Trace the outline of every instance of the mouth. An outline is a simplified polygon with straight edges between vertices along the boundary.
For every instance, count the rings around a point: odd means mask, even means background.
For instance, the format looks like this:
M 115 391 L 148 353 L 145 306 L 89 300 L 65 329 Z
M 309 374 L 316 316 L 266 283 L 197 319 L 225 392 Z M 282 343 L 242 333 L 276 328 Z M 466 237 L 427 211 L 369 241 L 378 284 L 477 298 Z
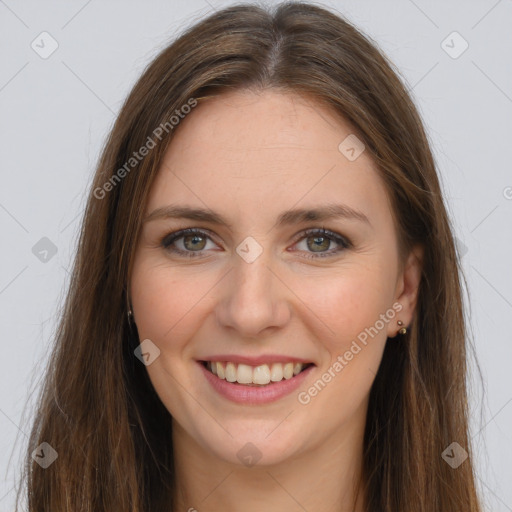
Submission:
M 214 375 L 219 379 L 224 380 L 230 383 L 250 387 L 264 387 L 279 383 L 282 381 L 291 380 L 315 364 L 290 361 L 283 363 L 277 362 L 253 366 L 245 364 L 226 361 L 199 361 L 207 371 Z

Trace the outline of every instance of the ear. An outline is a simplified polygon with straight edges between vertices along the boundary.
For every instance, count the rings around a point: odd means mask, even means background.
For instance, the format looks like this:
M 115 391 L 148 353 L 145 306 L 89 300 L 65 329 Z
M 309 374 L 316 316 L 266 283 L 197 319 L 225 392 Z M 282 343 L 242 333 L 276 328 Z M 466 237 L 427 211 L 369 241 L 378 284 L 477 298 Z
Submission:
M 408 327 L 412 321 L 414 316 L 422 273 L 423 266 L 424 248 L 419 245 L 415 245 L 412 249 L 407 257 L 403 268 L 398 276 L 394 302 L 399 303 L 402 307 L 396 315 L 396 320 L 403 321 L 403 326 Z M 396 336 L 400 327 L 394 322 L 388 329 L 388 336 L 392 338 Z

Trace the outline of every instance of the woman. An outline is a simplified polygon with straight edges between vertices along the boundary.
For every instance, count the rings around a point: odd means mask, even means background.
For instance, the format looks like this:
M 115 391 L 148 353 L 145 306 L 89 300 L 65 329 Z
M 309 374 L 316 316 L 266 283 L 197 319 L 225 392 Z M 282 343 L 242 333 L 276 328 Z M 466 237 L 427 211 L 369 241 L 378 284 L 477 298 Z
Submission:
M 320 7 L 293 2 L 269 11 L 250 5 L 228 7 L 193 26 L 150 64 L 128 97 L 105 145 L 88 201 L 70 287 L 33 430 L 27 460 L 28 510 L 154 511 L 283 510 L 382 512 L 479 512 L 468 437 L 465 379 L 465 334 L 459 265 L 431 151 L 418 112 L 389 62 L 370 41 L 346 21 Z

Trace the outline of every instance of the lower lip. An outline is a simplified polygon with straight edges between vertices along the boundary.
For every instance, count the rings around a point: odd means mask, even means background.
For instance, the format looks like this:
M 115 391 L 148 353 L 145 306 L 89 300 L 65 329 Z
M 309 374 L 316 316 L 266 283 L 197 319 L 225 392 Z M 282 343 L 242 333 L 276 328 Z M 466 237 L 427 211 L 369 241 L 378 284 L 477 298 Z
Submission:
M 211 372 L 200 362 L 198 363 L 207 380 L 218 393 L 233 402 L 247 404 L 262 404 L 276 401 L 296 390 L 302 384 L 314 367 L 314 365 L 312 365 L 290 379 L 284 379 L 278 382 L 272 382 L 265 386 L 248 386 L 229 382 L 216 376 Z

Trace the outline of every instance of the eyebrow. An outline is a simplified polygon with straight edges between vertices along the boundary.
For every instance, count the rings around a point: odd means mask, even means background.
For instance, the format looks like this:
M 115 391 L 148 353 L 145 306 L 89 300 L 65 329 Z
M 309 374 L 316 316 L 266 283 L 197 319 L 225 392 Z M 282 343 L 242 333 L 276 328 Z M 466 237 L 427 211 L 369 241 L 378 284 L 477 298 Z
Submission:
M 371 224 L 367 216 L 362 212 L 346 205 L 340 204 L 328 204 L 312 209 L 294 209 L 282 212 L 277 219 L 277 225 L 280 227 L 287 225 L 297 224 L 309 221 L 320 221 L 338 218 L 343 218 L 349 220 L 356 220 L 368 224 L 371 228 Z M 156 209 L 146 216 L 143 220 L 143 224 L 159 219 L 181 218 L 212 223 L 218 225 L 222 225 L 232 230 L 231 224 L 220 214 L 208 209 L 197 208 L 184 205 L 168 205 Z

